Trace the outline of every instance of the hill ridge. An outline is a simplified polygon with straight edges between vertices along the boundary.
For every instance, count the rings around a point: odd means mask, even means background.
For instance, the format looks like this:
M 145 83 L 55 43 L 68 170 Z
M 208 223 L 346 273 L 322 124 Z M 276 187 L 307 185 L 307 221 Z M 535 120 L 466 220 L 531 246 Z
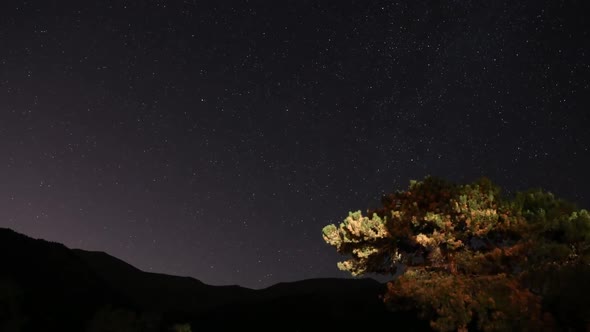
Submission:
M 0 330 L 10 330 L 35 331 L 39 330 L 84 331 L 91 325 L 97 331 L 108 329 L 104 324 L 141 324 L 140 331 L 157 331 L 166 330 L 176 322 L 189 322 L 193 327 L 214 325 L 216 329 L 233 327 L 236 321 L 247 327 L 276 329 L 275 321 L 290 322 L 279 329 L 287 331 L 305 330 L 315 326 L 318 321 L 329 321 L 331 327 L 346 330 L 351 327 L 349 310 L 355 310 L 355 319 L 366 320 L 363 325 L 382 324 L 382 319 L 395 319 L 400 322 L 410 318 L 388 312 L 379 298 L 386 286 L 370 278 L 356 279 L 320 278 L 278 283 L 263 289 L 257 290 L 235 285 L 215 286 L 206 284 L 195 278 L 148 272 L 143 271 L 124 261 L 105 252 L 70 249 L 62 244 L 41 239 L 36 239 L 7 228 L 0 228 L 0 258 L 6 265 L 0 271 L 0 305 Z M 9 319 L 4 323 L 2 308 L 11 308 Z M 114 330 L 124 330 L 129 328 L 118 325 Z

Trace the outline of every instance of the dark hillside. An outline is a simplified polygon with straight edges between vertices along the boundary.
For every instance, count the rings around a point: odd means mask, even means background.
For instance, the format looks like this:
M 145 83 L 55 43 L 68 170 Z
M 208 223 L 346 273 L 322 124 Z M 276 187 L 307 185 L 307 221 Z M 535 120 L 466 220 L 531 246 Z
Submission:
M 33 331 L 49 330 L 80 331 L 98 308 L 109 304 L 119 306 L 127 306 L 131 305 L 123 296 L 111 288 L 89 268 L 85 261 L 63 245 L 42 240 L 34 240 L 8 229 L 0 229 L 0 249 L 2 265 L 0 272 L 0 286 L 4 290 L 0 294 L 0 330 L 11 328 L 16 330 L 25 329 Z
M 268 330 L 301 331 L 324 326 L 331 329 L 352 330 L 358 326 L 377 327 L 385 323 L 409 327 L 413 330 L 428 329 L 428 324 L 416 321 L 414 316 L 388 312 L 378 297 L 385 292 L 384 285 L 371 279 L 314 279 L 277 284 L 262 290 L 253 290 L 237 286 L 210 286 L 192 278 L 144 272 L 108 254 L 67 248 L 60 244 L 30 238 L 8 229 L 0 229 L 0 258 L 3 263 L 0 273 L 0 331 L 165 331 L 174 324 L 190 322 L 193 332 L 205 328 L 256 328 Z
M 114 257 L 102 252 L 93 252 L 76 249 L 72 250 L 83 259 L 92 268 L 94 272 L 106 281 L 115 289 L 134 300 L 137 306 L 145 310 L 165 312 L 199 312 L 209 310 L 217 306 L 242 299 L 253 294 L 254 290 L 236 286 L 215 286 L 207 285 L 193 278 L 174 276 L 156 273 L 144 272 Z

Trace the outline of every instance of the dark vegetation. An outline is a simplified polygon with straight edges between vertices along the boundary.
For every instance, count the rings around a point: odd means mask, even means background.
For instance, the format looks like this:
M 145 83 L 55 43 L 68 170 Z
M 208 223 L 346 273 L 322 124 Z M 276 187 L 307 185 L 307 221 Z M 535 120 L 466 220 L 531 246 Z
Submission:
M 384 196 L 381 208 L 368 212 L 365 217 L 360 211 L 352 213 L 339 225 L 327 225 L 323 231 L 325 241 L 350 258 L 338 264 L 339 268 L 358 276 L 368 272 L 387 274 L 393 277 L 384 296 L 385 301 L 393 311 L 416 310 L 420 317 L 429 321 L 432 328 L 439 331 L 468 330 L 501 331 L 517 331 L 590 330 L 590 212 L 542 190 L 532 190 L 504 196 L 499 188 L 486 178 L 466 185 L 458 185 L 436 178 L 428 177 L 423 181 L 412 181 L 408 189 Z
M 383 206 L 364 215 L 360 212 L 350 213 L 341 225 L 328 225 L 323 232 L 325 241 L 350 258 L 337 266 L 354 274 L 380 273 L 392 276 L 391 282 L 383 284 L 371 279 L 316 279 L 278 284 L 262 290 L 254 290 L 236 286 L 210 286 L 192 278 L 144 272 L 106 253 L 69 249 L 60 244 L 30 238 L 7 229 L 0 229 L 0 331 L 151 331 L 268 330 L 277 331 L 338 330 L 363 330 L 387 326 L 402 330 L 476 331 L 579 331 L 590 329 L 590 213 L 541 190 L 532 190 L 507 197 L 502 195 L 500 189 L 485 179 L 466 185 L 455 185 L 436 178 L 427 178 L 420 182 L 412 182 L 409 188 L 383 197 Z
M 351 330 L 357 326 L 378 326 L 386 321 L 428 330 L 428 324 L 422 324 L 413 317 L 387 311 L 379 297 L 385 290 L 385 286 L 371 279 L 317 279 L 278 284 L 263 290 L 253 290 L 236 286 L 211 286 L 191 278 L 143 272 L 120 260 L 104 253 L 69 249 L 60 244 L 30 238 L 7 229 L 0 229 L 0 256 L 2 263 L 0 270 L 0 331 L 182 331 L 190 326 L 192 331 L 220 329 L 242 329 L 253 328 L 282 331 L 304 331 L 321 326 L 331 329 Z

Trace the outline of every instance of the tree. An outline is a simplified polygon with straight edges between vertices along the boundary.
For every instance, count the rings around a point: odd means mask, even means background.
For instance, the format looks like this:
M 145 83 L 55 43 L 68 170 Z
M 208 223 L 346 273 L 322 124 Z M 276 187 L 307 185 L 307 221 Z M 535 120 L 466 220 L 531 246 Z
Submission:
M 172 331 L 175 332 L 192 332 L 190 324 L 186 323 L 184 324 L 176 324 L 172 327 Z
M 137 332 L 142 331 L 137 313 L 133 311 L 121 308 L 114 308 L 110 306 L 105 306 L 96 312 L 94 316 L 87 325 L 87 332 L 113 332 L 117 331 L 126 332 Z
M 110 305 L 106 305 L 95 312 L 94 316 L 87 322 L 86 332 L 134 332 L 139 331 L 143 332 L 158 331 L 163 331 L 162 317 L 160 313 L 152 312 L 137 312 L 129 308 L 115 307 Z M 178 331 L 190 332 L 190 330 L 173 330 Z
M 323 240 L 351 259 L 338 263 L 338 267 L 355 275 L 370 273 L 390 274 L 394 276 L 384 297 L 385 302 L 394 310 L 416 309 L 423 318 L 429 319 L 432 327 L 439 331 L 476 329 L 487 330 L 533 330 L 554 324 L 552 315 L 543 312 L 543 296 L 552 291 L 550 282 L 544 276 L 571 268 L 587 266 L 590 261 L 590 216 L 586 210 L 577 210 L 574 205 L 555 198 L 552 194 L 538 190 L 518 194 L 511 198 L 504 198 L 499 188 L 487 179 L 464 185 L 456 185 L 434 177 L 428 177 L 421 181 L 411 181 L 409 188 L 383 197 L 381 208 L 371 211 L 365 216 L 359 211 L 351 213 L 339 226 L 329 225 L 323 228 Z

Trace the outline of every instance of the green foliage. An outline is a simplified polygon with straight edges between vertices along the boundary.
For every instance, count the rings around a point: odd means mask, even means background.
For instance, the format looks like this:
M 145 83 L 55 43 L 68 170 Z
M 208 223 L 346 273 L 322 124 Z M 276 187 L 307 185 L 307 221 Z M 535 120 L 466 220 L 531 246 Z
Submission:
M 190 324 L 186 323 L 188 324 L 176 324 L 172 327 L 172 331 L 175 332 L 191 332 L 191 328 Z
M 161 319 L 160 315 L 147 313 L 137 313 L 134 311 L 122 308 L 114 308 L 110 306 L 105 306 L 96 312 L 92 319 L 88 323 L 86 331 L 89 332 L 132 332 L 139 331 L 143 332 L 156 331 L 160 330 Z
M 123 309 L 116 309 L 109 307 L 105 307 L 97 312 L 89 324 L 87 330 L 89 332 L 106 332 L 113 331 L 130 332 L 141 331 L 136 314 L 134 312 Z
M 349 215 L 340 226 L 330 225 L 324 227 L 323 232 L 324 239 L 327 243 L 336 247 L 338 251 L 352 255 L 354 258 L 338 263 L 338 267 L 343 270 L 348 270 L 354 275 L 359 275 L 365 273 L 367 267 L 375 264 L 371 261 L 381 258 L 379 254 L 379 249 L 382 245 L 381 240 L 387 236 L 387 232 L 384 220 L 380 218 L 377 214 L 373 214 L 373 218 L 363 217 L 360 211 L 355 212 L 349 212 Z
M 377 273 L 396 274 L 398 268 L 404 268 L 399 277 L 390 283 L 386 301 L 396 308 L 419 308 L 423 316 L 431 320 L 432 327 L 440 331 L 463 329 L 474 325 L 484 330 L 533 329 L 541 324 L 552 324 L 551 315 L 542 313 L 541 302 L 546 293 L 556 288 L 555 283 L 545 280 L 543 276 L 550 270 L 557 276 L 565 267 L 587 266 L 590 261 L 590 214 L 585 210 L 579 210 L 572 204 L 554 197 L 551 193 L 535 190 L 517 194 L 512 199 L 501 196 L 501 190 L 488 179 L 482 179 L 471 184 L 457 185 L 436 178 L 428 177 L 421 181 L 411 181 L 409 188 L 383 197 L 382 207 L 363 216 L 360 211 L 352 213 L 339 225 L 329 225 L 323 228 L 323 240 L 350 259 L 338 263 L 338 267 L 355 275 L 371 272 Z

